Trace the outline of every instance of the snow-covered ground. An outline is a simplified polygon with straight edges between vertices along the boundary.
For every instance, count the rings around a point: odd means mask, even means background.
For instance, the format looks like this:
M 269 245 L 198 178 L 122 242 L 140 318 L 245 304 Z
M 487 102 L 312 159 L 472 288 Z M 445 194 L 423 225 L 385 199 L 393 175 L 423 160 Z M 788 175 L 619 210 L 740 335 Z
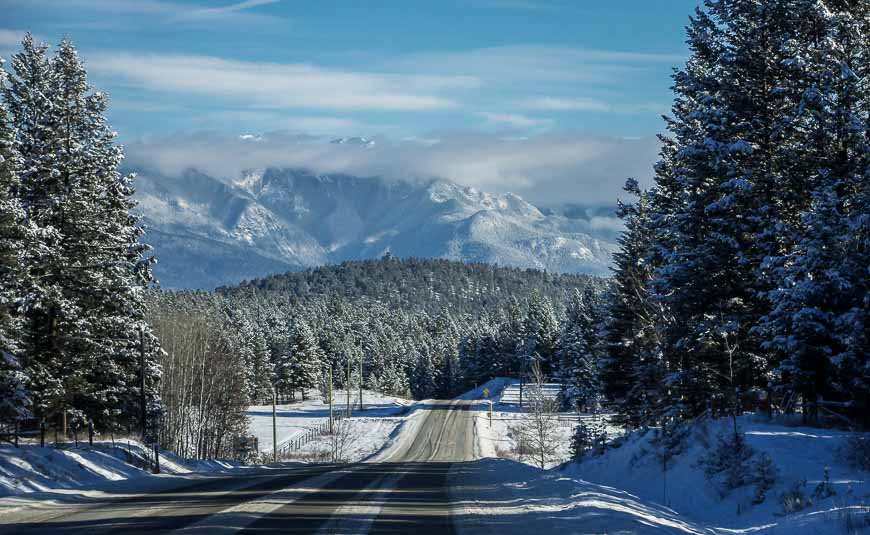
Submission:
M 0 497 L 4 496 L 62 489 L 76 489 L 93 487 L 102 483 L 151 477 L 147 458 L 150 452 L 143 444 L 135 440 L 118 439 L 113 446 L 109 441 L 97 441 L 92 447 L 83 442 L 77 448 L 70 445 L 62 449 L 42 448 L 30 445 L 23 445 L 19 448 L 9 445 L 0 445 Z M 237 463 L 222 461 L 195 461 L 183 460 L 170 453 L 162 452 L 160 459 L 160 471 L 165 474 L 185 474 L 193 472 L 205 472 L 233 468 Z
M 381 450 L 404 420 L 412 401 L 366 390 L 363 390 L 363 411 L 359 410 L 359 392 L 352 392 L 352 418 L 347 422 L 350 439 L 344 457 L 351 462 L 361 460 Z M 283 450 L 287 444 L 303 436 L 311 430 L 321 428 L 328 420 L 328 404 L 324 403 L 316 392 L 310 391 L 312 397 L 304 401 L 276 406 L 276 429 L 279 450 Z M 260 451 L 269 454 L 273 451 L 272 405 L 251 406 L 248 411 L 250 433 L 258 438 Z M 330 447 L 328 437 L 322 437 L 296 449 L 289 449 L 287 457 L 298 460 L 320 459 Z M 334 413 L 338 414 L 346 409 L 346 391 L 335 391 Z
M 769 455 L 775 464 L 778 477 L 763 503 L 756 505 L 751 504 L 754 487 L 748 486 L 735 489 L 723 497 L 705 477 L 698 464 L 719 433 L 728 432 L 730 421 L 720 420 L 695 426 L 686 441 L 686 450 L 675 459 L 666 474 L 662 474 L 661 463 L 655 456 L 649 443 L 652 434 L 632 436 L 623 446 L 586 461 L 569 465 L 563 472 L 566 476 L 622 489 L 644 499 L 666 505 L 718 533 L 760 531 L 771 534 L 812 533 L 845 533 L 845 522 L 859 523 L 863 518 L 870 533 L 870 474 L 848 466 L 842 459 L 841 450 L 849 433 L 844 431 L 781 425 L 748 415 L 740 418 L 740 425 L 745 434 L 747 442 L 759 455 L 763 452 Z M 785 515 L 779 497 L 797 486 L 813 504 L 801 511 Z M 835 495 L 824 498 L 813 498 L 814 490 L 824 478 L 826 468 Z
M 188 461 L 166 452 L 161 452 L 160 463 L 161 475 L 152 474 L 146 459 L 149 453 L 143 444 L 135 440 L 116 440 L 114 447 L 109 441 L 95 442 L 93 446 L 85 444 L 58 449 L 24 445 L 17 448 L 10 445 L 0 445 L 0 519 L 5 514 L 24 509 L 30 510 L 49 509 L 60 503 L 85 503 L 90 499 L 120 499 L 128 495 L 179 487 L 202 475 L 244 469 L 235 463 L 224 461 Z
M 483 399 L 483 389 L 488 388 L 493 407 L 491 420 L 487 411 L 476 411 L 475 416 L 475 425 L 477 445 L 480 457 L 510 459 L 535 465 L 533 458 L 521 456 L 516 452 L 516 434 L 513 430 L 519 426 L 526 417 L 524 410 L 519 407 L 519 383 L 514 380 L 503 378 L 497 378 L 464 395 L 464 399 Z M 621 428 L 610 425 L 608 415 L 596 415 L 564 412 L 552 415 L 552 424 L 553 438 L 557 446 L 556 454 L 547 462 L 548 469 L 570 460 L 570 440 L 578 421 L 597 422 L 604 427 L 611 438 L 623 433 Z M 554 399 L 558 396 L 560 385 L 546 385 L 545 396 Z
M 461 522 L 462 533 L 478 533 L 496 528 L 503 533 L 527 533 L 544 521 L 558 532 L 703 533 L 827 534 L 858 533 L 861 528 L 850 530 L 849 526 L 860 526 L 870 534 L 870 474 L 846 465 L 840 451 L 849 433 L 845 431 L 789 426 L 748 415 L 741 418 L 740 425 L 757 456 L 764 452 L 772 458 L 779 476 L 762 504 L 752 505 L 753 486 L 738 488 L 723 497 L 705 477 L 698 461 L 714 443 L 717 435 L 728 428 L 729 421 L 720 420 L 695 425 L 685 441 L 686 447 L 664 474 L 649 442 L 654 433 L 631 435 L 622 446 L 579 463 L 550 463 L 548 471 L 532 467 L 530 458 L 519 464 L 511 452 L 515 445 L 510 429 L 523 417 L 508 391 L 508 404 L 495 401 L 491 426 L 485 409 L 475 413 L 477 437 L 482 471 L 474 470 L 476 481 L 468 482 L 459 468 L 453 473 L 454 495 L 468 521 Z M 780 497 L 797 485 L 812 504 L 800 511 L 784 515 Z M 462 397 L 483 400 L 482 389 L 488 386 L 490 399 L 502 400 L 505 389 L 515 389 L 507 379 L 497 379 Z M 573 425 L 556 426 L 561 443 L 556 457 L 568 460 L 568 447 Z M 812 498 L 815 488 L 822 482 L 827 468 L 833 496 Z M 606 424 L 609 438 L 624 434 L 620 428 Z

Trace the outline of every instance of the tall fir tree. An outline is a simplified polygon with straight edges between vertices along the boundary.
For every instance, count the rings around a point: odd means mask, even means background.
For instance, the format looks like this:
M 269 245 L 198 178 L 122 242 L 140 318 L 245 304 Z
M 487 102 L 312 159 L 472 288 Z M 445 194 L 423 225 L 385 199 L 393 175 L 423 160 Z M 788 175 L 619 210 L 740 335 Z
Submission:
M 118 170 L 123 154 L 104 118 L 107 101 L 105 94 L 93 90 L 87 83 L 85 70 L 71 42 L 63 41 L 50 61 L 45 46 L 35 44 L 30 34 L 22 41 L 22 51 L 13 57 L 14 77 L 4 96 L 16 127 L 16 140 L 22 159 L 20 196 L 27 219 L 38 229 L 24 259 L 32 285 L 26 309 L 27 333 L 22 354 L 37 417 L 51 417 L 67 410 L 104 428 L 138 419 L 141 375 L 145 373 L 148 405 L 159 411 L 157 392 L 159 345 L 145 323 L 144 290 L 151 280 L 150 259 L 143 258 L 147 248 L 138 242 L 143 232 L 132 212 L 132 176 L 121 176 Z
M 20 190 L 19 175 L 21 163 L 15 142 L 15 136 L 6 104 L 0 100 L 0 422 L 8 422 L 29 414 L 30 396 L 26 386 L 26 378 L 21 369 L 19 358 L 19 333 L 23 327 L 19 311 L 26 296 L 26 275 L 22 263 L 22 253 L 33 236 L 25 222 L 24 212 L 18 197 Z M 0 96 L 5 92 L 7 76 L 0 59 Z

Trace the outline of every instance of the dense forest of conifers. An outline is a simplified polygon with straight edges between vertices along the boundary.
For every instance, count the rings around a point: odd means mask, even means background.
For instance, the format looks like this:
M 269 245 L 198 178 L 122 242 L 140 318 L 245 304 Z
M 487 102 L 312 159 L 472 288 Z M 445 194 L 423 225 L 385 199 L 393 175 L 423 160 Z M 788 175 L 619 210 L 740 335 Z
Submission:
M 289 272 L 245 282 L 237 286 L 217 288 L 217 292 L 229 296 L 253 292 L 265 295 L 285 294 L 289 302 L 303 301 L 314 297 L 335 295 L 352 300 L 366 298 L 379 301 L 391 307 L 409 310 L 423 310 L 434 315 L 446 307 L 453 314 L 471 314 L 478 317 L 482 311 L 505 307 L 512 297 L 528 296 L 534 291 L 556 302 L 562 302 L 572 290 L 590 283 L 602 286 L 603 281 L 584 275 L 550 273 L 538 270 L 504 267 L 480 263 L 465 263 L 439 259 L 405 258 L 400 260 L 388 255 L 381 259 L 351 261 L 318 267 L 299 272 Z

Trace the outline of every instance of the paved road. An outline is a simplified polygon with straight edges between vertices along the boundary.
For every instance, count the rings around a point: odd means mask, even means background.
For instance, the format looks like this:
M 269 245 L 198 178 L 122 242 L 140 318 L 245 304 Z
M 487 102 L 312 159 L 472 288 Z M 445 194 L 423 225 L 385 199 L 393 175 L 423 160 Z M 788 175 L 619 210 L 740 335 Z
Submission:
M 403 441 L 376 462 L 342 466 L 326 465 L 299 467 L 278 467 L 233 477 L 214 477 L 187 487 L 108 503 L 95 504 L 85 509 L 78 506 L 36 522 L 8 524 L 0 528 L 2 533 L 147 533 L 308 533 L 398 533 L 450 535 L 453 531 L 447 481 L 448 473 L 454 463 L 474 460 L 473 422 L 469 410 L 473 402 L 453 401 L 433 401 L 424 407 L 419 424 L 406 426 L 413 437 Z

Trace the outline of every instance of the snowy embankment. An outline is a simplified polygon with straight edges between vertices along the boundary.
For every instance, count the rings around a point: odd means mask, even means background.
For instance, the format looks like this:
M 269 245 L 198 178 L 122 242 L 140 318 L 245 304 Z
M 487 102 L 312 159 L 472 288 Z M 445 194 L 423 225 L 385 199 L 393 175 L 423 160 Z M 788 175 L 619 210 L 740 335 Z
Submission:
M 363 390 L 363 410 L 359 411 L 359 393 L 354 391 L 351 396 L 352 418 L 345 424 L 349 426 L 347 433 L 351 438 L 344 456 L 348 461 L 359 461 L 380 451 L 389 442 L 405 419 L 412 401 L 371 391 Z M 310 399 L 276 406 L 276 431 L 279 450 L 287 444 L 303 436 L 313 429 L 319 429 L 328 421 L 329 409 L 317 393 L 312 391 Z M 250 433 L 258 438 L 260 451 L 268 455 L 273 451 L 273 425 L 271 405 L 251 406 L 248 411 Z M 316 459 L 330 449 L 328 436 L 308 443 L 298 450 L 288 451 L 293 458 L 303 460 L 307 458 Z M 346 411 L 346 391 L 335 391 L 334 415 Z
M 716 436 L 728 428 L 729 421 L 721 420 L 694 425 L 681 452 L 671 460 L 666 474 L 650 442 L 655 433 L 633 434 L 619 447 L 579 463 L 550 464 L 547 471 L 516 461 L 514 437 L 510 430 L 523 416 L 511 398 L 503 404 L 506 380 L 502 379 L 489 383 L 490 398 L 496 398 L 491 426 L 485 407 L 475 412 L 475 423 L 481 470 L 474 469 L 475 481 L 467 481 L 461 469 L 453 470 L 452 479 L 462 533 L 476 533 L 496 529 L 502 533 L 527 533 L 544 522 L 559 532 L 701 533 L 830 534 L 870 532 L 870 474 L 845 464 L 841 451 L 850 432 L 782 425 L 747 416 L 739 421 L 747 441 L 757 457 L 766 452 L 776 466 L 776 480 L 761 504 L 752 504 L 755 488 L 750 484 L 723 494 L 706 478 L 699 462 L 716 442 Z M 572 425 L 555 427 L 560 444 L 555 458 L 568 459 Z M 804 509 L 785 514 L 781 498 L 797 489 L 805 496 Z M 817 493 L 815 489 L 824 483 L 826 468 L 830 482 L 827 492 Z M 618 427 L 605 425 L 609 438 L 623 434 Z M 483 400 L 482 387 L 464 398 Z M 581 418 L 596 419 L 591 414 Z
M 853 434 L 845 431 L 782 425 L 745 415 L 739 420 L 748 445 L 755 451 L 756 460 L 764 452 L 772 459 L 776 474 L 775 481 L 761 504 L 752 504 L 757 486 L 746 485 L 725 493 L 705 478 L 700 462 L 709 452 L 718 434 L 730 432 L 730 420 L 720 420 L 694 425 L 687 437 L 682 453 L 675 457 L 665 474 L 650 442 L 654 432 L 632 435 L 625 444 L 600 456 L 567 466 L 562 473 L 566 476 L 621 489 L 650 501 L 666 504 L 686 517 L 709 527 L 711 532 L 726 533 L 757 531 L 772 534 L 821 534 L 848 533 L 847 525 L 865 524 L 870 533 L 870 473 L 849 466 L 844 460 L 842 452 L 847 438 Z M 785 514 L 782 496 L 797 496 L 803 494 L 804 509 Z M 827 469 L 830 487 L 823 483 Z M 816 493 L 817 488 L 829 490 Z
M 0 445 L 0 515 L 22 508 L 47 508 L 60 502 L 66 503 L 95 498 L 108 498 L 117 499 L 125 495 L 171 488 L 186 484 L 198 474 L 222 472 L 239 468 L 236 463 L 225 461 L 188 461 L 166 452 L 161 452 L 160 463 L 161 475 L 153 475 L 149 469 L 148 450 L 140 441 L 124 439 L 113 442 L 100 441 L 91 446 L 81 443 L 77 448 L 70 444 L 62 448 L 23 445 L 17 448 L 10 445 Z M 165 477 L 169 475 L 191 477 Z
M 472 465 L 457 463 L 450 472 L 450 491 L 455 504 L 454 517 L 458 531 L 463 534 L 494 533 L 525 535 L 546 526 L 546 530 L 556 533 L 702 533 L 706 532 L 674 511 L 617 489 L 567 477 L 557 469 L 541 470 L 530 465 L 532 459 L 526 458 L 521 463 L 514 453 L 516 444 L 510 429 L 519 423 L 523 415 L 518 405 L 517 386 L 509 379 L 497 378 L 464 395 L 461 399 L 478 399 L 482 402 L 473 413 L 479 460 Z M 566 459 L 572 430 L 579 416 L 568 415 L 556 424 L 556 438 L 560 441 L 556 458 Z M 493 401 L 493 419 L 490 425 L 487 407 L 487 401 Z M 482 395 L 485 388 L 489 390 L 487 399 Z M 608 428 L 609 433 L 617 433 L 617 428 Z

